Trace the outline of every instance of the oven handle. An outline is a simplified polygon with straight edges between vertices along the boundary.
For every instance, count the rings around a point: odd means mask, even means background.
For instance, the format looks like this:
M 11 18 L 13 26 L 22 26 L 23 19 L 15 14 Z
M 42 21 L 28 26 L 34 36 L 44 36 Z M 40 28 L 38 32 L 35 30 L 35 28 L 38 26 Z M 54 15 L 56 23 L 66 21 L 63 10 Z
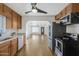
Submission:
M 57 42 L 58 42 L 62 45 L 61 50 L 62 48 L 62 54 L 63 52 L 63 45 L 62 41 L 61 41 L 57 39 L 55 39 L 56 43 L 56 46 L 55 46 L 57 49 Z

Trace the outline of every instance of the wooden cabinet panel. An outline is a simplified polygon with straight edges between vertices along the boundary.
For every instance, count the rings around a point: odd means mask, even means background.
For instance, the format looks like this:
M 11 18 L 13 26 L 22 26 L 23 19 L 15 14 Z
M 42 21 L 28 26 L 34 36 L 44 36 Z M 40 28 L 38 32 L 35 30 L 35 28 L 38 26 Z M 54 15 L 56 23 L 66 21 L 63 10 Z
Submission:
M 13 17 L 12 16 L 13 21 L 13 25 L 12 28 L 15 29 L 17 29 L 17 18 L 18 20 L 17 15 L 14 11 L 12 15 Z
M 10 54 L 10 41 L 0 44 L 0 56 L 9 56 Z
M 66 9 L 65 8 L 61 11 L 62 13 L 62 17 L 66 15 Z
M 62 11 L 58 14 L 57 14 L 55 18 L 56 18 L 56 20 L 61 18 L 67 15 L 68 13 L 69 15 L 72 11 L 72 4 L 67 5 L 63 10 L 60 10 Z
M 12 18 L 8 17 L 6 17 L 6 28 L 8 29 L 12 29 Z
M 57 15 L 53 18 L 55 18 L 56 21 L 57 19 Z
M 55 16 L 55 19 L 58 20 L 61 18 L 62 14 L 62 12 L 61 12 Z
M 10 8 L 4 4 L 0 3 L 0 14 L 6 16 L 6 28 L 9 29 L 21 29 L 22 27 L 22 23 L 21 16 L 15 12 Z
M 12 10 L 8 7 L 4 5 L 4 14 L 6 17 L 6 27 L 7 29 L 11 29 L 12 27 Z
M 22 27 L 22 20 L 20 15 L 18 15 L 17 23 L 18 29 L 21 29 Z
M 56 20 L 59 20 L 59 14 L 56 15 Z
M 4 12 L 5 16 L 10 17 L 11 17 L 12 11 L 8 6 L 4 5 Z
M 14 56 L 15 55 L 18 49 L 18 47 L 17 38 L 10 41 L 6 42 L 0 44 L 0 56 L 11 56 L 9 55 Z
M 70 14 L 72 11 L 72 4 L 70 4 L 65 8 L 66 10 L 66 14 Z
M 18 46 L 17 39 L 13 39 L 11 42 L 11 54 L 12 56 L 15 55 L 18 49 Z
M 72 12 L 79 12 L 79 3 L 72 3 Z
M 3 14 L 3 5 L 4 4 L 0 3 L 0 14 L 4 15 Z

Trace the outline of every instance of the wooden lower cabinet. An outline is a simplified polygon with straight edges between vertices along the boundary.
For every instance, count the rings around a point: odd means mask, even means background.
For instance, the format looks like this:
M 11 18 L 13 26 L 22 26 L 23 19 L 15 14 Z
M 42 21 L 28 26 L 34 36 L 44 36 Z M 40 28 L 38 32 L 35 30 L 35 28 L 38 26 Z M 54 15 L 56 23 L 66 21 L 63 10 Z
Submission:
M 11 50 L 10 49 L 11 56 L 15 55 L 18 49 L 17 39 L 13 39 L 11 42 L 11 48 L 10 46 Z
M 10 54 L 10 41 L 6 42 L 5 42 L 1 44 L 0 45 L 0 56 L 9 56 Z
M 15 56 L 18 51 L 18 38 L 14 38 L 16 39 L 13 39 L 9 41 L 3 42 L 5 43 L 0 43 L 0 56 Z M 24 37 L 23 40 L 24 40 L 23 43 L 24 41 L 23 45 L 27 44 L 26 43 L 26 34 L 24 32 Z
M 18 47 L 17 38 L 15 39 L 13 39 L 9 41 L 2 43 L 0 43 L 0 56 L 14 56 L 16 53 L 18 49 Z

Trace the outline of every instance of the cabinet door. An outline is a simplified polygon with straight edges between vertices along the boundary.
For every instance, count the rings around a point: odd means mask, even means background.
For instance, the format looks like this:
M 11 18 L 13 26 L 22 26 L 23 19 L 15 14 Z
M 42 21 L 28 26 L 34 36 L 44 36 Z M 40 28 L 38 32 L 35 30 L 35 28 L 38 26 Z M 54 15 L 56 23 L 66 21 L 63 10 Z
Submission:
M 60 20 L 62 13 L 61 15 L 61 11 L 60 13 L 56 15 L 56 20 Z
M 4 14 L 6 17 L 6 27 L 7 29 L 11 29 L 12 27 L 12 10 L 8 7 L 4 5 Z
M 11 56 L 15 55 L 17 51 L 18 47 L 17 39 L 13 39 L 11 42 Z
M 0 44 L 0 56 L 9 56 L 10 54 L 10 42 L 7 42 Z
M 0 14 L 4 15 L 3 14 L 3 5 L 4 4 L 0 3 Z
M 12 29 L 12 18 L 10 17 L 6 17 L 6 28 L 8 29 Z
M 57 14 L 55 17 L 55 20 L 57 20 Z
M 72 11 L 72 4 L 69 4 L 66 8 L 66 14 L 70 14 Z
M 56 20 L 59 20 L 59 15 L 58 13 L 55 17 Z
M 14 11 L 13 14 L 13 29 L 17 29 L 17 15 Z
M 72 3 L 72 12 L 79 12 L 79 3 Z
M 20 29 L 22 28 L 22 20 L 20 15 L 18 15 L 18 20 L 17 18 L 18 25 L 17 23 L 18 29 Z
M 65 7 L 62 11 L 62 16 L 63 18 L 66 14 L 66 9 Z
M 11 12 L 12 12 L 10 8 L 8 6 L 4 5 L 4 12 L 5 16 L 10 17 L 11 17 Z

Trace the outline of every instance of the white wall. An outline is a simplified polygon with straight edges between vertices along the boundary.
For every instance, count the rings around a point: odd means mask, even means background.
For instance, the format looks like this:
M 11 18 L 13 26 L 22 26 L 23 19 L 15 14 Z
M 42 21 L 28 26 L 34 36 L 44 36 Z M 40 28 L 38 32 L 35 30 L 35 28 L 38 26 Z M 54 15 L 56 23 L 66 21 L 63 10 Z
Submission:
M 48 26 L 51 24 L 47 21 L 28 21 L 26 24 L 26 29 L 27 39 L 30 35 L 31 34 L 41 34 L 41 27 L 42 27 L 46 28 L 43 30 L 46 32 L 44 32 L 46 36 L 48 33 Z M 33 31 L 32 27 L 33 29 L 33 27 L 38 28 Z
M 66 32 L 69 33 L 75 33 L 79 34 L 79 24 L 76 24 L 72 25 L 68 25 L 66 28 Z
M 31 30 L 30 29 L 31 29 L 30 25 L 28 25 L 27 23 L 28 23 L 29 21 L 47 21 L 51 23 L 52 20 L 54 18 L 52 16 L 24 16 L 22 17 L 22 29 L 19 30 L 20 33 L 28 33 L 26 35 L 29 37 L 30 33 L 31 33 Z M 48 29 L 46 29 L 46 32 Z M 45 32 L 45 33 L 47 33 Z M 26 25 L 27 24 L 27 25 Z M 43 24 L 44 25 L 44 24 Z M 28 28 L 29 27 L 29 28 Z M 28 30 L 29 30 L 29 31 Z
M 23 16 L 22 19 L 22 29 L 19 30 L 19 32 L 24 33 L 26 33 L 26 23 L 29 21 L 49 21 L 51 24 L 51 21 L 53 17 L 51 16 Z

